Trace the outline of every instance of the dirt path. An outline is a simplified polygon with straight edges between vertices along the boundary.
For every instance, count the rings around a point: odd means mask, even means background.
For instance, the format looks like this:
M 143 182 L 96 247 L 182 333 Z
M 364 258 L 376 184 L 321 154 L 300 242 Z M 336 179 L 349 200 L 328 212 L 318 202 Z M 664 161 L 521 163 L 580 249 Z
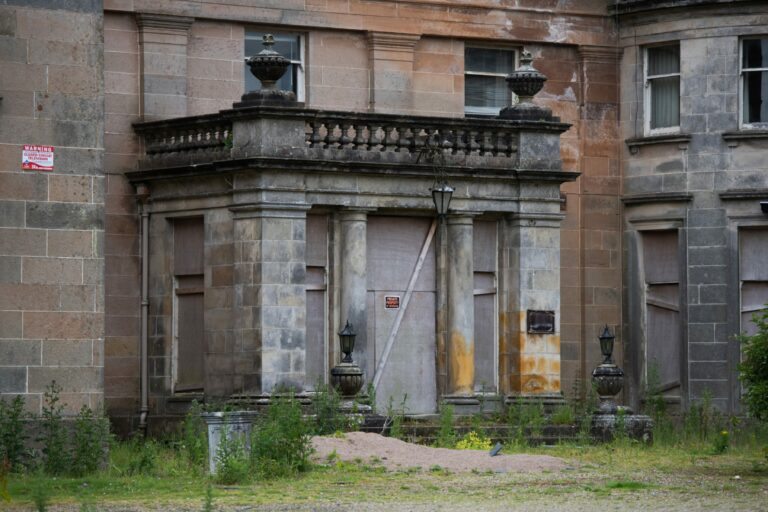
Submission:
M 438 467 L 454 472 L 477 471 L 483 472 L 490 471 L 498 473 L 513 472 L 533 472 L 545 470 L 557 470 L 565 468 L 566 464 L 562 459 L 545 455 L 499 455 L 492 457 L 485 451 L 436 448 L 413 444 L 372 433 L 352 432 L 340 437 L 316 437 L 311 440 L 316 451 L 315 458 L 322 463 L 334 452 L 336 457 L 345 461 L 361 461 L 365 463 L 381 465 L 391 470 L 405 469 L 417 467 L 427 470 Z

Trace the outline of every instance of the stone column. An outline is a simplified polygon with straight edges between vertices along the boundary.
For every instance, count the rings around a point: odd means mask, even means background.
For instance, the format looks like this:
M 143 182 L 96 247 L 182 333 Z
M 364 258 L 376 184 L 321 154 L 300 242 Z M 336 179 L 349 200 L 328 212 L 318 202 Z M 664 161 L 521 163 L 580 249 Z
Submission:
M 421 36 L 408 34 L 381 32 L 369 32 L 368 37 L 371 68 L 370 83 L 370 111 L 402 114 L 413 109 L 413 75 L 414 49 Z
M 454 396 L 474 396 L 474 306 L 473 283 L 473 218 L 467 215 L 454 215 L 447 218 L 448 228 L 448 291 L 447 295 L 448 309 L 448 347 L 449 393 Z
M 288 205 L 261 205 L 233 207 L 235 217 L 235 325 L 237 346 L 240 351 L 240 362 L 235 366 L 244 369 L 243 380 L 244 391 L 268 394 L 277 386 L 289 386 L 298 391 L 303 390 L 305 375 L 306 315 L 305 283 L 306 209 L 299 205 L 292 207 Z
M 141 81 L 140 90 L 141 112 L 145 121 L 187 116 L 187 55 L 188 33 L 195 18 L 160 14 L 138 13 L 136 18 L 139 31 L 140 77 Z
M 339 216 L 341 227 L 341 292 L 338 333 L 348 320 L 357 334 L 355 352 L 353 359 L 359 364 L 367 378 L 371 379 L 373 368 L 367 368 L 367 310 L 366 306 L 367 298 L 367 215 L 370 210 L 362 209 L 348 209 L 340 212 Z

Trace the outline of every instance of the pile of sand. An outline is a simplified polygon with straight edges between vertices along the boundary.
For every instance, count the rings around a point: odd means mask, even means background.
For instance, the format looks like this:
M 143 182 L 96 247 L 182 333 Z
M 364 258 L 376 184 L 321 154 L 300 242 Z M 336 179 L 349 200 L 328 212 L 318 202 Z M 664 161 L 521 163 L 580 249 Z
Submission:
M 530 472 L 562 469 L 567 465 L 563 460 L 552 456 L 519 454 L 490 456 L 486 451 L 435 448 L 409 443 L 396 439 L 383 436 L 375 433 L 352 432 L 340 437 L 313 437 L 312 443 L 316 451 L 315 458 L 321 462 L 326 461 L 332 452 L 340 459 L 346 461 L 362 460 L 366 464 L 376 463 L 392 470 L 405 469 L 415 467 L 429 469 L 437 466 L 455 472 L 469 471 L 518 472 Z

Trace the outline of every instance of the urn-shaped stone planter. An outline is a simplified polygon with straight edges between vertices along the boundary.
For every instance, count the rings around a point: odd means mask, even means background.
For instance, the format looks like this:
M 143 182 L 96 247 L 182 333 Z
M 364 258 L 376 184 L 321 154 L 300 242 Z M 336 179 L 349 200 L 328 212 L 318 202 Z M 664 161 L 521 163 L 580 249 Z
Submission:
M 614 397 L 623 389 L 624 371 L 614 364 L 609 364 L 603 363 L 594 369 L 592 373 L 592 379 L 595 385 L 600 401 L 597 413 L 602 414 L 615 414 L 619 408 L 614 401 Z
M 209 474 L 216 474 L 217 458 L 219 447 L 223 438 L 230 440 L 241 437 L 247 452 L 250 448 L 250 435 L 252 426 L 259 414 L 255 411 L 234 411 L 232 412 L 218 412 L 202 413 L 201 417 L 207 426 L 208 440 L 209 464 Z
M 296 94 L 292 91 L 277 90 L 276 84 L 285 73 L 290 64 L 290 60 L 271 49 L 275 42 L 272 34 L 265 34 L 263 40 L 264 50 L 257 54 L 244 60 L 251 72 L 261 83 L 261 90 L 247 92 L 242 97 L 240 102 L 233 104 L 237 107 L 278 105 L 287 106 L 296 104 Z
M 363 383 L 363 373 L 359 366 L 353 363 L 343 363 L 343 362 L 331 369 L 331 384 L 341 395 L 346 397 L 356 395 L 362 387 Z

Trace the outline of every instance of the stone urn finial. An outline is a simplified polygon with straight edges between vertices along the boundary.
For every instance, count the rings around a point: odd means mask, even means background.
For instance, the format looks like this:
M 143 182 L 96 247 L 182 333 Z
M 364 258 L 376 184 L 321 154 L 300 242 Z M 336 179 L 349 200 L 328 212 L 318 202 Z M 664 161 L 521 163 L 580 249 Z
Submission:
M 550 109 L 536 105 L 532 101 L 534 96 L 542 89 L 547 77 L 532 66 L 533 58 L 530 51 L 525 50 L 521 53 L 520 66 L 506 77 L 507 86 L 519 99 L 519 103 L 505 108 L 501 110 L 499 117 L 505 119 L 543 121 L 554 121 L 559 119 L 553 117 Z
M 532 66 L 533 58 L 531 52 L 527 51 L 523 51 L 520 58 L 520 66 L 506 77 L 508 88 L 519 97 L 521 103 L 531 103 L 533 97 L 542 89 L 547 77 Z
M 245 59 L 246 63 L 249 67 L 252 74 L 260 81 L 262 86 L 261 90 L 248 92 L 242 96 L 241 102 L 235 103 L 234 108 L 253 106 L 276 105 L 288 105 L 297 103 L 295 92 L 278 90 L 275 84 L 283 77 L 291 61 L 271 48 L 275 43 L 274 36 L 266 33 L 263 37 L 264 49 L 257 54 Z
M 261 82 L 263 90 L 274 90 L 277 82 L 284 74 L 287 68 L 290 64 L 290 61 L 272 49 L 275 42 L 272 34 L 264 34 L 263 39 L 264 49 L 257 54 L 246 59 L 246 63 L 249 67 L 252 74 Z

